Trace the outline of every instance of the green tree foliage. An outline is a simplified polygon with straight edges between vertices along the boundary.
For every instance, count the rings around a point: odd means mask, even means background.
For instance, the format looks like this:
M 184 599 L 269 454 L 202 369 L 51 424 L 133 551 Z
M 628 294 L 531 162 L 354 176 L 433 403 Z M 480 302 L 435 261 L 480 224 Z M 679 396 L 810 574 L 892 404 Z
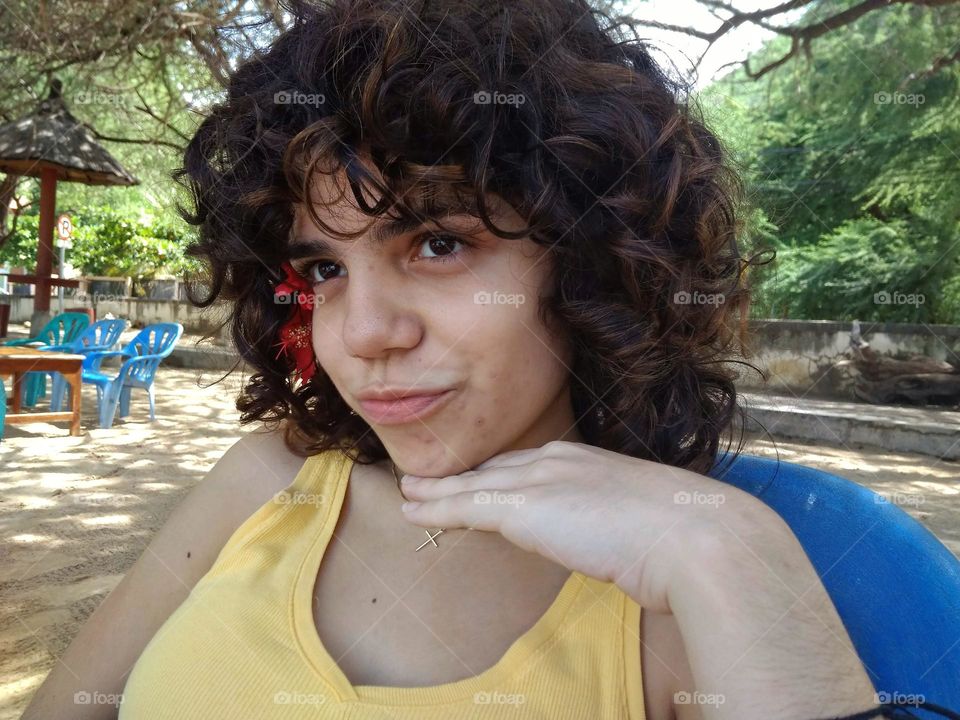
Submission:
M 95 206 L 71 214 L 75 229 L 72 246 L 67 252 L 67 261 L 82 274 L 105 276 L 130 276 L 136 278 L 151 278 L 161 275 L 183 276 L 186 272 L 198 269 L 193 259 L 185 257 L 183 251 L 186 245 L 182 227 L 169 224 L 164 218 L 154 218 L 147 215 L 135 216 L 108 206 Z M 35 263 L 39 215 L 31 214 L 20 218 L 16 230 L 9 240 L 0 250 L 0 262 L 32 269 Z
M 224 80 L 237 61 L 267 43 L 287 22 L 275 1 L 195 0 L 172 2 L 137 0 L 121 3 L 87 3 L 65 0 L 37 3 L 31 0 L 17 0 L 4 6 L 9 21 L 0 25 L 0 39 L 6 72 L 0 82 L 0 122 L 9 122 L 33 113 L 49 90 L 51 76 L 63 81 L 63 99 L 75 118 L 89 125 L 100 143 L 141 182 L 135 187 L 101 187 L 61 181 L 57 188 L 57 212 L 72 208 L 110 208 L 131 219 L 148 213 L 168 225 L 188 231 L 175 212 L 176 202 L 184 199 L 169 175 L 182 162 L 182 151 L 209 105 L 222 97 Z M 28 212 L 35 212 L 39 196 L 36 178 L 20 178 L 13 194 L 33 199 Z M 0 211 L 0 248 L 14 223 L 2 214 L 9 198 L 4 198 Z M 24 266 L 34 267 L 36 244 L 34 239 Z M 4 257 L 18 254 L 9 249 L 0 251 Z M 120 255 L 114 264 L 122 265 L 126 260 Z
M 778 228 L 769 242 L 778 253 L 776 262 L 759 270 L 756 314 L 778 317 L 960 323 L 960 64 L 949 65 L 930 75 L 910 73 L 926 58 L 956 50 L 960 7 L 929 8 L 908 5 L 865 17 L 853 25 L 819 40 L 812 58 L 785 66 L 757 81 L 746 80 L 741 69 L 704 91 L 704 105 L 743 166 L 755 211 Z M 925 298 L 925 303 L 910 304 L 874 302 L 875 292 Z M 779 37 L 758 53 L 758 64 L 782 54 L 788 41 Z M 822 2 L 809 12 L 836 12 L 839 2 Z

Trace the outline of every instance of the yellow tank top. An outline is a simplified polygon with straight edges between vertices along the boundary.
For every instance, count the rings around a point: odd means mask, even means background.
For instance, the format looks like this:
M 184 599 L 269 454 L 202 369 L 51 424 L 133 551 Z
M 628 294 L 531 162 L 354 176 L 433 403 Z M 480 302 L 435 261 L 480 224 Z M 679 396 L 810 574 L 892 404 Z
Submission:
M 478 675 L 438 685 L 414 687 L 352 685 L 322 644 L 312 617 L 312 588 L 341 510 L 353 461 L 335 449 L 308 458 L 292 484 L 252 514 L 230 537 L 213 565 L 152 638 L 133 667 L 123 692 L 119 720 L 365 720 L 447 720 L 452 718 L 573 720 L 598 719 L 645 720 L 639 638 L 641 607 L 615 585 L 573 572 L 542 617 L 512 644 L 498 662 Z

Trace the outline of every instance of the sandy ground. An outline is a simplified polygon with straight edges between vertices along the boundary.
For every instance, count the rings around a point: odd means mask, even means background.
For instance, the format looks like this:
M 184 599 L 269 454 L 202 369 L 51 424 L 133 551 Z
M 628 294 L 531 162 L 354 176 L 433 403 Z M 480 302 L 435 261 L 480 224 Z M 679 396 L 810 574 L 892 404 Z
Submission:
M 31 695 L 68 645 L 81 624 L 123 576 L 179 500 L 247 428 L 240 428 L 234 402 L 242 378 L 233 376 L 215 385 L 221 372 L 162 368 L 157 381 L 157 421 L 149 422 L 145 394 L 132 396 L 131 415 L 108 430 L 97 429 L 94 415 L 96 396 L 93 387 L 83 388 L 83 437 L 69 437 L 65 424 L 8 425 L 0 453 L 0 720 L 18 718 Z M 876 447 L 816 447 L 779 440 L 775 443 L 782 459 L 818 467 L 849 478 L 891 497 L 901 498 L 901 507 L 929 527 L 954 553 L 960 556 L 960 465 L 924 456 L 889 452 Z M 774 456 L 775 450 L 769 440 L 753 440 L 746 450 L 755 455 Z
M 87 617 L 124 575 L 177 503 L 242 433 L 233 400 L 240 387 L 238 375 L 215 385 L 222 372 L 161 368 L 156 381 L 156 422 L 150 423 L 146 393 L 132 394 L 130 415 L 107 430 L 96 427 L 96 389 L 84 385 L 82 405 L 83 436 L 70 437 L 65 423 L 7 426 L 0 448 L 0 702 L 0 719 L 18 718 L 31 695 Z

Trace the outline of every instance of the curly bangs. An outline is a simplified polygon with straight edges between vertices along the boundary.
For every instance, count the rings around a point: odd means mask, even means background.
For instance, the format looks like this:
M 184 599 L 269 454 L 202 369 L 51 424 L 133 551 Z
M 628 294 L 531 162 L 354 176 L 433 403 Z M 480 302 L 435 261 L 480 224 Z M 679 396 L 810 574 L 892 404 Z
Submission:
M 704 123 L 683 86 L 658 67 L 629 17 L 612 18 L 581 0 L 332 0 L 286 3 L 295 20 L 292 27 L 232 73 L 224 100 L 213 107 L 188 145 L 175 178 L 189 190 L 193 207 L 179 211 L 199 232 L 188 253 L 204 261 L 206 297 L 191 290 L 189 300 L 199 307 L 224 302 L 238 355 L 253 371 L 236 403 L 243 422 L 282 422 L 288 447 L 301 457 L 338 447 L 362 463 L 383 460 L 388 454 L 370 426 L 351 410 L 320 366 L 308 383 L 293 383 L 291 363 L 275 354 L 278 333 L 291 308 L 275 301 L 273 288 L 282 278 L 296 206 L 305 203 L 319 226 L 336 237 L 310 199 L 309 186 L 317 173 L 344 173 L 358 207 L 373 219 L 386 213 L 433 219 L 452 204 L 468 209 L 494 234 L 508 239 L 526 236 L 552 253 L 555 270 L 539 311 L 571 339 L 574 361 L 569 369 L 573 409 L 582 437 L 594 446 L 699 472 L 709 471 L 738 411 L 734 368 L 743 346 L 749 293 L 743 280 L 748 262 L 737 249 L 743 188 L 725 149 Z M 501 196 L 529 225 L 522 234 L 498 230 L 487 213 L 490 193 Z M 369 159 L 381 178 L 366 172 L 359 158 Z

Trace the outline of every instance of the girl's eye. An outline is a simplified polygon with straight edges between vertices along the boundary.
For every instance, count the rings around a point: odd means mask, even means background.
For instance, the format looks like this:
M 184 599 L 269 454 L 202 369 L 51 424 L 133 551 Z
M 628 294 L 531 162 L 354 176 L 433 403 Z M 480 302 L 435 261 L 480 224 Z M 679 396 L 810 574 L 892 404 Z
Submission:
M 338 267 L 335 262 L 327 260 L 321 260 L 319 261 L 307 261 L 303 263 L 290 263 L 294 270 L 305 279 L 312 284 L 320 284 L 327 281 L 330 269 Z
M 453 244 L 458 243 L 467 247 L 472 247 L 468 242 L 458 236 L 447 234 L 431 234 L 418 237 L 417 242 L 421 243 L 432 252 L 436 252 L 439 248 L 442 253 L 444 247 L 450 248 Z M 448 262 L 457 259 L 460 253 L 456 253 L 426 258 L 433 261 Z
M 442 263 L 456 261 L 463 251 L 453 252 L 449 250 L 458 243 L 467 248 L 473 247 L 472 243 L 456 235 L 440 233 L 427 233 L 417 237 L 414 241 L 414 246 L 420 245 L 434 255 L 423 257 L 425 261 Z M 294 270 L 312 284 L 321 284 L 340 274 L 335 270 L 342 267 L 332 260 L 319 260 L 296 262 L 291 263 Z

